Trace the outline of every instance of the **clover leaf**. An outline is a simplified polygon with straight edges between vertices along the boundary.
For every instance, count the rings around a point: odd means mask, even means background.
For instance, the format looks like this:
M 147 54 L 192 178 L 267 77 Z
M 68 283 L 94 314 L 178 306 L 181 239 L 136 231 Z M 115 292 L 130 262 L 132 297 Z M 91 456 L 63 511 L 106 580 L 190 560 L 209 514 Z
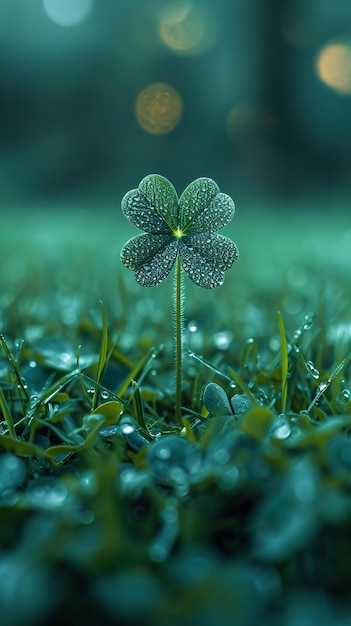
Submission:
M 205 288 L 214 288 L 223 284 L 225 271 L 231 267 L 238 259 L 238 249 L 235 243 L 226 237 L 214 233 L 228 224 L 234 214 L 235 208 L 233 200 L 227 195 L 220 192 L 218 186 L 213 180 L 204 177 L 196 179 L 187 187 L 178 200 L 177 194 L 172 184 L 162 176 L 153 174 L 145 177 L 136 189 L 129 191 L 122 200 L 122 210 L 129 221 L 135 226 L 145 231 L 145 234 L 135 236 L 124 245 L 121 252 L 121 260 L 125 267 L 133 271 L 136 282 L 145 287 L 155 286 L 162 282 L 170 273 L 178 255 L 185 272 L 194 283 Z

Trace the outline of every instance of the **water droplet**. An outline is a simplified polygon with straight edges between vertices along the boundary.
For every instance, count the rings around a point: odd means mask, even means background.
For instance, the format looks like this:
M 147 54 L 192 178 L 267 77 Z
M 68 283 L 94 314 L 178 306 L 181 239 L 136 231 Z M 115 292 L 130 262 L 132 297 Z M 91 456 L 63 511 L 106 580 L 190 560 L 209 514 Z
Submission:
M 220 331 L 222 332 L 215 333 L 213 338 L 216 346 L 219 350 L 223 350 L 223 351 L 228 349 L 233 339 L 233 333 L 229 331 Z
M 327 389 L 328 385 L 328 383 L 327 382 L 324 382 L 320 383 L 317 389 L 317 391 L 318 393 L 322 393 Z
M 320 374 L 317 368 L 316 368 L 311 360 L 308 360 L 306 363 L 306 368 L 312 376 L 313 378 L 318 379 L 320 375 Z
M 102 391 L 100 395 L 101 399 L 106 400 L 110 397 L 108 392 L 106 391 Z
M 288 437 L 289 437 L 291 431 L 289 425 L 287 424 L 285 424 L 278 427 L 275 432 L 275 436 L 279 439 L 285 439 Z
M 302 331 L 299 329 L 298 329 L 294 331 L 293 335 L 293 339 L 296 340 L 300 338 L 302 334 Z
M 99 431 L 100 435 L 104 437 L 108 437 L 112 436 L 117 435 L 120 433 L 120 428 L 118 425 L 114 424 L 114 425 L 107 426 L 100 429 Z
M 276 337 L 272 337 L 269 341 L 269 347 L 272 352 L 276 352 L 279 350 L 280 346 L 280 340 Z
M 192 333 L 197 331 L 197 325 L 195 321 L 190 321 L 188 325 L 188 331 Z
M 345 388 L 342 390 L 342 394 L 347 400 L 350 399 L 351 395 L 351 391 L 349 389 Z
M 96 388 L 92 387 L 88 389 L 87 388 L 87 393 L 91 395 L 93 395 L 95 393 L 95 389 Z
M 127 423 L 121 426 L 121 430 L 124 435 L 128 435 L 133 433 L 135 430 L 135 426 L 134 426 L 131 424 Z
M 38 366 L 37 365 L 36 361 L 32 360 L 30 360 L 28 364 L 30 368 L 34 368 Z
M 314 319 L 314 315 L 312 314 L 310 314 L 305 316 L 303 326 L 303 330 L 308 330 L 312 327 Z
M 289 424 L 287 420 L 284 418 L 284 420 L 282 419 L 275 428 L 273 433 L 275 438 L 282 440 L 288 438 L 291 432 L 291 429 Z

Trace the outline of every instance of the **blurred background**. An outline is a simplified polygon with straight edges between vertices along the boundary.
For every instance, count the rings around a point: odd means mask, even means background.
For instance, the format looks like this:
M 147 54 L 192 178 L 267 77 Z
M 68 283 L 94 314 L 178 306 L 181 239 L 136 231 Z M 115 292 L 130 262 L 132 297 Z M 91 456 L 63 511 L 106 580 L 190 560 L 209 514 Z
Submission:
M 233 195 L 242 206 L 247 201 L 288 207 L 311 202 L 312 206 L 347 206 L 351 191 L 351 3 L 347 0 L 170 0 L 0 0 L 0 199 L 2 207 L 44 205 L 118 206 L 122 195 L 148 173 L 157 172 L 171 179 L 179 193 L 194 177 L 212 176 L 224 191 Z

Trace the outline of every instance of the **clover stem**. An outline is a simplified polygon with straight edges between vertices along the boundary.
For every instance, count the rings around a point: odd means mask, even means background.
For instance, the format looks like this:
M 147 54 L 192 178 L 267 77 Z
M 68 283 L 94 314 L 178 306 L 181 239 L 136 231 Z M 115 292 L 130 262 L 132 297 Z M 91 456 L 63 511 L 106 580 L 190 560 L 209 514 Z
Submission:
M 182 373 L 182 325 L 183 319 L 182 312 L 183 290 L 183 282 L 181 261 L 178 254 L 176 263 L 175 280 L 175 287 L 174 291 L 175 299 L 175 332 L 176 348 L 175 352 L 176 362 L 176 395 L 175 416 L 176 424 L 180 426 L 182 425 L 181 412 L 181 395 Z

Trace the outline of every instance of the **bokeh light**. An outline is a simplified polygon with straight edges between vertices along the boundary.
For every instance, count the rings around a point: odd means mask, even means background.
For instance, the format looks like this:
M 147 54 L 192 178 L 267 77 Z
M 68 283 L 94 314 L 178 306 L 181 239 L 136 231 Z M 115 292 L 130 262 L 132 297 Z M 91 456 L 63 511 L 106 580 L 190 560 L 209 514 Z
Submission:
M 163 44 L 172 51 L 179 54 L 188 55 L 201 54 L 210 48 L 214 41 L 214 22 L 205 12 L 191 2 L 179 1 L 171 4 L 162 11 L 158 19 L 159 23 L 159 35 Z
M 48 17 L 55 23 L 60 26 L 67 27 L 77 26 L 87 18 L 91 12 L 93 7 L 93 0 L 43 0 L 43 7 Z
M 341 95 L 351 95 L 351 43 L 335 42 L 331 42 L 321 48 L 318 52 L 316 58 L 316 71 L 320 80 L 329 87 Z
M 151 134 L 160 135 L 169 133 L 175 129 L 181 118 L 183 107 L 182 99 L 178 92 L 171 86 L 165 83 L 153 83 L 144 88 L 139 94 L 136 100 L 135 107 L 135 111 L 137 120 L 142 129 Z

